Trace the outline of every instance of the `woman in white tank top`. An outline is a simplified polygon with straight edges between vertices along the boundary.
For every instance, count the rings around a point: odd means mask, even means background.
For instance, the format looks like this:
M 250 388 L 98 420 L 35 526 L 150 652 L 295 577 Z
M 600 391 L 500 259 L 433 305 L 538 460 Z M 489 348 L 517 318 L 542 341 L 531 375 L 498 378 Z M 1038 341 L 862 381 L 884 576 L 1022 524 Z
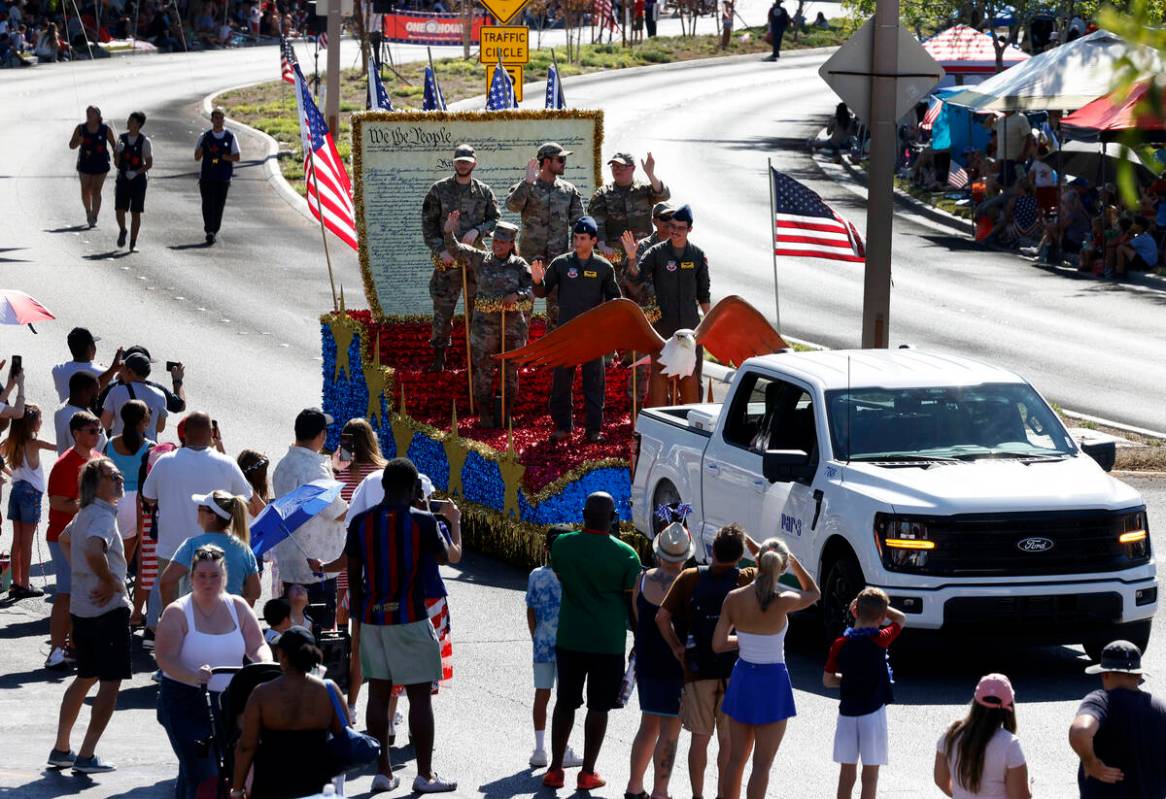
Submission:
M 813 605 L 821 596 L 819 587 L 781 540 L 770 538 L 759 547 L 757 574 L 752 584 L 732 591 L 727 595 L 713 636 L 712 647 L 717 652 L 738 651 L 739 657 L 729 680 L 722 709 L 729 718 L 730 736 L 730 761 L 723 799 L 739 799 L 745 764 L 753 754 L 752 770 L 746 793 L 748 799 L 761 799 L 765 796 L 771 767 L 783 737 L 788 719 L 796 714 L 792 687 L 784 659 L 784 640 L 788 627 L 788 614 Z M 800 590 L 784 588 L 777 582 L 788 567 L 798 580 Z
M 251 662 L 270 662 L 272 657 L 254 613 L 243 598 L 225 593 L 226 569 L 223 549 L 209 544 L 200 548 L 194 554 L 191 573 L 192 592 L 170 604 L 163 613 L 157 630 L 155 658 L 163 673 L 156 716 L 166 731 L 179 763 L 176 797 L 194 799 L 200 784 L 217 775 L 216 763 L 198 742 L 209 739 L 211 732 L 202 687 L 206 686 L 216 698 L 231 680 L 228 675 L 211 676 L 212 667 L 241 666 L 245 658 Z

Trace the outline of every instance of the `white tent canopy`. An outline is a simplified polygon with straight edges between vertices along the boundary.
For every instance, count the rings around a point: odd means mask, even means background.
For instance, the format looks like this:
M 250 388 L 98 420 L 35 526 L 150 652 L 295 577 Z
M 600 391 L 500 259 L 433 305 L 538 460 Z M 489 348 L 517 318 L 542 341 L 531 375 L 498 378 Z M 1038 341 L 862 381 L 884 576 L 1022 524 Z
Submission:
M 1002 72 L 972 88 L 948 97 L 946 102 L 980 111 L 1017 111 L 1074 110 L 1110 92 L 1119 70 L 1118 62 L 1126 56 L 1133 60 L 1142 74 L 1154 74 L 1162 71 L 1162 61 L 1156 52 L 1146 47 L 1132 45 L 1114 33 L 1101 30 L 1047 51 Z

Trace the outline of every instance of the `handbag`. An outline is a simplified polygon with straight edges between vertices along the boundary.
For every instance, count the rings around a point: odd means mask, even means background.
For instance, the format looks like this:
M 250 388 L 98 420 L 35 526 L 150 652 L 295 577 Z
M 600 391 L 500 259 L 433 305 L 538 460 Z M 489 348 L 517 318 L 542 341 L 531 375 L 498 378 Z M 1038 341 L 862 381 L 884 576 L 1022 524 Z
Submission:
M 331 733 L 327 742 L 327 749 L 332 759 L 334 774 L 339 775 L 373 761 L 380 757 L 381 745 L 377 739 L 353 729 L 348 722 L 348 715 L 340 701 L 333 683 L 326 680 L 327 689 L 335 712 L 343 722 L 341 733 Z
M 773 41 L 773 35 L 771 30 L 767 30 L 764 35 L 764 39 L 765 43 L 772 45 Z

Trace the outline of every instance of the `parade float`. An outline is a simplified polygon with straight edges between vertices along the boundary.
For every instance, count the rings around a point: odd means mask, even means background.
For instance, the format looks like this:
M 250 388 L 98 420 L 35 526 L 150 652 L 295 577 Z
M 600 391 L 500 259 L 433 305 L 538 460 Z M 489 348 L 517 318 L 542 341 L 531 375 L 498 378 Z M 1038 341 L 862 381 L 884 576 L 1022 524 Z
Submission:
M 527 163 L 544 141 L 557 141 L 573 152 L 564 175 L 587 198 L 599 184 L 603 118 L 600 110 L 522 111 L 488 114 L 476 112 L 366 112 L 352 115 L 354 194 L 367 310 L 348 309 L 341 290 L 337 308 L 321 317 L 323 407 L 335 420 L 329 431 L 329 449 L 338 446 L 341 428 L 350 418 L 366 417 L 377 432 L 385 457 L 406 456 L 462 509 L 465 539 L 473 548 L 524 566 L 541 560 L 545 528 L 554 524 L 578 524 L 586 495 L 599 490 L 610 492 L 630 537 L 630 466 L 633 448 L 631 390 L 634 371 L 614 362 L 606 367 L 605 442 L 587 443 L 579 424 L 572 439 L 554 443 L 547 408 L 552 370 L 506 365 L 519 371 L 517 397 L 506 398 L 510 423 L 493 429 L 482 428 L 470 399 L 465 316 L 457 315 L 445 372 L 429 373 L 432 303 L 427 290 L 433 262 L 421 235 L 421 203 L 431 184 L 451 174 L 454 147 L 466 141 L 477 149 L 478 165 L 473 175 L 493 188 L 503 219 L 519 224 L 521 220 L 503 207 L 509 188 L 525 176 Z M 530 324 L 530 341 L 538 340 L 547 330 L 539 300 Z M 580 414 L 583 406 L 578 378 L 574 403 Z

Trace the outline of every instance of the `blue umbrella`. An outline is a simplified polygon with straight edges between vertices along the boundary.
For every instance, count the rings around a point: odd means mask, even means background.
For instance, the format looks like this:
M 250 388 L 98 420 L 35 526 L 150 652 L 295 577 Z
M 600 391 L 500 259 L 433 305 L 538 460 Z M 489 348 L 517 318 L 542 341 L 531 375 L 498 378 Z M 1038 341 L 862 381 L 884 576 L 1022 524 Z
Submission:
M 289 537 L 299 528 L 334 502 L 340 494 L 341 482 L 322 479 L 302 485 L 285 495 L 271 501 L 255 519 L 250 528 L 252 550 L 257 558 Z

